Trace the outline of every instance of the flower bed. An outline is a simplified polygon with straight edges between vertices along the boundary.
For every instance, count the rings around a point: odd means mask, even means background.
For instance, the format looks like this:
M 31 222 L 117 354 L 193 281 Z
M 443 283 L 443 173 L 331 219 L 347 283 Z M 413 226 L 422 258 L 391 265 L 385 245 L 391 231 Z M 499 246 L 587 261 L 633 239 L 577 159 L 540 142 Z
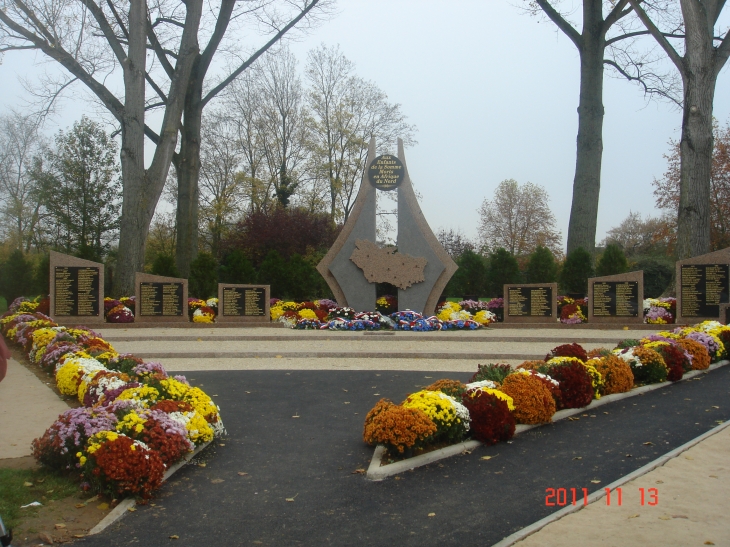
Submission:
M 540 424 L 550 422 L 556 410 L 583 408 L 602 396 L 627 392 L 638 386 L 680 380 L 686 372 L 703 368 L 728 357 L 724 339 L 730 340 L 730 328 L 715 321 L 707 321 L 697 325 L 653 334 L 640 340 L 623 340 L 612 350 L 600 348 L 586 352 L 579 344 L 566 344 L 552 349 L 543 361 L 526 361 L 515 369 L 505 364 L 480 365 L 469 383 L 464 385 L 454 380 L 442 379 L 423 390 L 408 396 L 400 406 L 385 399 L 379 401 L 366 419 L 363 437 L 366 444 L 383 446 L 388 452 L 384 460 L 399 460 L 444 444 L 456 445 L 470 438 L 490 444 L 511 438 L 517 424 Z M 374 420 L 385 408 L 388 414 Z M 406 410 L 410 421 L 405 423 Z
M 42 464 L 62 472 L 78 473 L 95 491 L 115 497 L 134 495 L 146 500 L 160 486 L 165 470 L 199 446 L 224 433 L 218 407 L 201 389 L 189 385 L 184 376 L 169 376 L 160 363 L 146 362 L 130 354 L 120 354 L 94 331 L 84 327 L 67 328 L 59 326 L 44 314 L 37 311 L 37 304 L 18 298 L 0 318 L 0 332 L 12 342 L 23 347 L 30 361 L 53 373 L 59 390 L 62 394 L 76 398 L 82 406 L 65 412 L 48 429 L 43 436 L 33 441 L 33 456 Z

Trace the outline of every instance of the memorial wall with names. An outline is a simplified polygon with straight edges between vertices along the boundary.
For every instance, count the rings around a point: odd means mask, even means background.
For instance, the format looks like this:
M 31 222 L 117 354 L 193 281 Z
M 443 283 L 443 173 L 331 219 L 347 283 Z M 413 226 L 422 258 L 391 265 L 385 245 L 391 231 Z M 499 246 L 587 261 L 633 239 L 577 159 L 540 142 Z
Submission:
M 218 294 L 219 302 L 219 312 L 217 321 L 226 322 L 266 322 L 270 321 L 269 309 L 270 285 L 251 285 L 219 284 Z
M 62 323 L 66 320 L 78 323 L 78 317 L 89 323 L 100 322 L 104 321 L 103 308 L 104 268 L 102 264 L 51 251 L 50 256 L 50 314 L 53 319 Z
M 505 308 L 504 317 L 505 322 L 516 321 L 538 321 L 547 322 L 555 319 L 556 313 L 557 284 L 528 284 L 524 285 L 504 285 L 504 304 Z
M 719 304 L 728 303 L 729 289 L 729 264 L 686 264 L 681 266 L 681 281 L 680 285 L 681 295 L 681 315 L 685 318 L 719 316 Z
M 188 283 L 186 279 L 152 275 L 138 272 L 135 276 L 135 294 L 136 298 L 135 313 L 135 322 L 185 322 L 189 321 L 188 310 Z

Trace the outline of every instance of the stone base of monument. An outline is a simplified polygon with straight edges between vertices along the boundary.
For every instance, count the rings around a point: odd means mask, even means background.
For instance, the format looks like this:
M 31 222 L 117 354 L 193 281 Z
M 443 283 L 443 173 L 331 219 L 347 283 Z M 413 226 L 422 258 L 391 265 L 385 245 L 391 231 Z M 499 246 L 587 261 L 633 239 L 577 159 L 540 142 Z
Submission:
M 217 323 L 208 323 L 182 322 L 163 322 L 158 321 L 153 323 L 149 322 L 135 323 L 111 323 L 95 324 L 92 328 L 101 329 L 137 329 L 142 328 L 147 329 L 156 328 L 194 329 L 245 328 L 254 328 L 258 327 L 275 328 L 288 328 L 288 325 L 281 322 L 261 321 L 250 321 L 234 323 L 229 322 Z M 73 324 L 59 323 L 65 326 L 75 326 L 79 324 L 78 322 Z
M 507 323 L 501 322 L 490 323 L 486 329 L 554 329 L 577 330 L 646 330 L 656 331 L 664 329 L 671 330 L 678 327 L 689 326 L 689 323 L 664 325 L 627 323 L 625 325 L 620 323 L 592 323 L 566 324 L 555 321 L 556 322 L 526 323 L 521 323 L 511 322 Z

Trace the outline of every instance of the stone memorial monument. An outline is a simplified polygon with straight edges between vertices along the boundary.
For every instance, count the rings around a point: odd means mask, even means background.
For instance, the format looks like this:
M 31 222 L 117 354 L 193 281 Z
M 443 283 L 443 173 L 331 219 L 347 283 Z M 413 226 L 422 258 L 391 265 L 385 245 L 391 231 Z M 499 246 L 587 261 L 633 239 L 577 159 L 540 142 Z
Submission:
M 59 324 L 94 324 L 104 322 L 104 265 L 102 264 L 51 251 L 50 256 L 50 317 Z
M 327 254 L 316 268 L 325 279 L 340 306 L 349 306 L 358 311 L 374 311 L 376 298 L 376 283 L 390 283 L 398 288 L 398 307 L 402 310 L 408 309 L 432 316 L 442 292 L 457 267 L 430 229 L 419 206 L 407 171 L 402 140 L 398 138 L 398 157 L 388 154 L 376 157 L 375 139 L 370 142 L 367 161 L 359 191 L 352 211 L 339 236 Z M 398 231 L 396 248 L 381 248 L 376 242 L 376 191 L 397 191 L 398 203 Z
M 176 322 L 188 322 L 188 281 L 185 279 L 152 275 L 144 273 L 135 273 L 135 293 L 136 297 L 135 310 L 135 322 L 151 322 L 155 323 Z
M 588 278 L 588 322 L 609 323 L 643 323 L 643 271 L 635 271 L 622 274 L 592 278 Z
M 557 283 L 547 283 L 543 284 L 504 284 L 504 323 L 545 323 L 554 322 L 558 319 L 557 314 L 557 302 L 558 290 Z
M 678 261 L 676 265 L 677 323 L 695 323 L 707 320 L 717 320 L 720 316 L 720 305 L 730 303 L 730 247 L 718 251 Z
M 225 284 L 221 283 L 218 286 L 218 314 L 215 322 L 270 322 L 270 285 Z

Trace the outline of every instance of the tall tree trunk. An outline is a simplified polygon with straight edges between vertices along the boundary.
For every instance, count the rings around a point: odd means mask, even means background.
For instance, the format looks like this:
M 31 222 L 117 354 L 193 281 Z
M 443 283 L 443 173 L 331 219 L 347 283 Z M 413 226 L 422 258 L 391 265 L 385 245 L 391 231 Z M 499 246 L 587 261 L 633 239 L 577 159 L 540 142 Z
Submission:
M 131 0 L 129 11 L 129 38 L 128 57 L 123 68 L 125 92 L 125 105 L 122 123 L 122 144 L 120 152 L 123 182 L 123 197 L 120 227 L 119 258 L 114 290 L 116 296 L 134 294 L 134 277 L 136 272 L 144 262 L 144 253 L 147 228 L 156 204 L 146 202 L 145 195 L 146 177 L 144 163 L 144 128 L 146 39 L 145 35 L 146 21 L 146 7 L 145 0 Z
M 695 2 L 682 2 L 686 29 L 685 47 L 686 51 L 683 61 L 683 105 L 682 132 L 680 144 L 680 200 L 678 212 L 677 258 L 682 259 L 710 252 L 710 195 L 713 141 L 712 125 L 713 105 L 717 74 L 712 28 L 708 21 L 709 15 Z
M 603 86 L 603 60 L 605 43 L 601 27 L 603 22 L 599 11 L 591 18 L 591 11 L 584 7 L 584 25 L 595 25 L 590 31 L 584 28 L 582 46 L 580 50 L 580 94 L 578 110 L 578 125 L 576 167 L 567 242 L 567 253 L 581 247 L 590 253 L 594 252 L 600 187 L 602 155 L 603 150 L 602 133 L 604 110 L 602 102 Z
M 179 274 L 186 279 L 189 275 L 191 262 L 197 257 L 199 232 L 198 223 L 200 159 L 200 142 L 203 105 L 201 100 L 202 94 L 202 76 L 199 70 L 199 56 L 194 66 L 185 100 L 184 121 L 182 132 L 180 153 L 175 156 L 174 160 L 178 181 L 178 196 L 176 217 L 177 227 L 176 256 L 176 264 Z

